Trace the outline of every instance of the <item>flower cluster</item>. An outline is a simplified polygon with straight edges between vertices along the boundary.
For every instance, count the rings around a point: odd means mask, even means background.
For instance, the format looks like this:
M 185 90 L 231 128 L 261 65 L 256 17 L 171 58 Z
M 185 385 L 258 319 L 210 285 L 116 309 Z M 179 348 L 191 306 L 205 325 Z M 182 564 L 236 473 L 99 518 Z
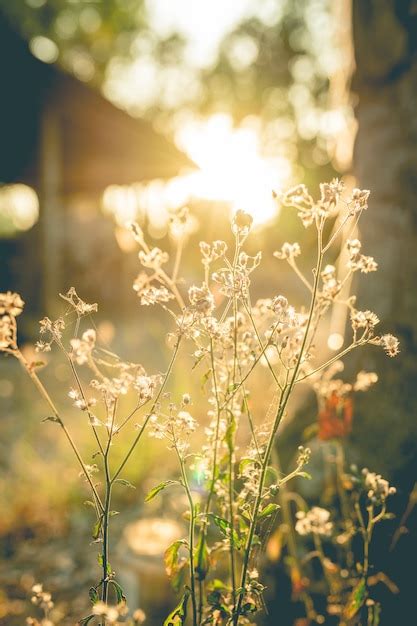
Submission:
M 26 622 L 28 626 L 54 626 L 53 622 L 49 616 L 50 611 L 53 609 L 54 605 L 51 594 L 43 590 L 43 585 L 38 583 L 32 586 L 32 592 L 31 603 L 43 610 L 44 616 L 41 620 L 31 617 L 27 618 Z
M 87 303 L 80 298 L 77 293 L 74 287 L 70 287 L 66 294 L 60 294 L 60 297 L 71 305 L 72 309 L 76 312 L 79 317 L 93 313 L 98 311 L 98 307 L 97 303 L 91 304 Z
M 116 605 L 110 605 L 102 601 L 97 601 L 93 606 L 93 615 L 100 616 L 105 618 L 107 623 L 114 625 L 118 624 L 120 618 L 123 618 L 128 613 L 128 609 L 125 603 L 123 602 Z
M 94 350 L 96 341 L 96 333 L 94 329 L 87 329 L 82 335 L 81 339 L 77 338 L 74 338 L 70 340 L 71 350 L 70 356 L 78 365 L 82 365 L 86 363 L 91 359 L 92 351 Z
M 369 471 L 366 467 L 361 471 L 364 478 L 364 483 L 367 493 L 368 498 L 375 504 L 384 504 L 386 500 L 390 495 L 394 495 L 396 491 L 395 487 L 390 486 L 389 482 L 380 475 Z
M 347 240 L 347 247 L 350 257 L 347 266 L 352 272 L 359 271 L 366 274 L 372 272 L 377 271 L 378 265 L 374 258 L 370 256 L 366 256 L 360 253 L 361 247 L 361 242 L 357 239 L 353 240 Z
M 16 337 L 17 333 L 16 326 L 16 322 L 15 318 L 21 314 L 24 306 L 24 302 L 19 294 L 9 291 L 4 293 L 0 293 L 0 350 L 16 350 Z
M 315 506 L 307 512 L 302 511 L 298 511 L 296 515 L 297 520 L 295 527 L 296 532 L 301 535 L 316 534 L 326 536 L 330 536 L 333 529 L 333 524 L 330 520 L 330 512 L 320 507 Z

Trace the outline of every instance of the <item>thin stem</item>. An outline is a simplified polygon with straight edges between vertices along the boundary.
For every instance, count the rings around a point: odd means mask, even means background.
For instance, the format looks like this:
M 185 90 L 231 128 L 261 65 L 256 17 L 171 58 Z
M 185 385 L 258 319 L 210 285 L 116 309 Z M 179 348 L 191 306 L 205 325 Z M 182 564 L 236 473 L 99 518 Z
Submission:
M 96 501 L 97 505 L 102 512 L 104 509 L 100 497 L 93 482 L 92 481 L 85 464 L 71 435 L 65 425 L 56 407 L 43 384 L 40 380 L 36 373 L 27 361 L 19 349 L 14 352 L 16 357 L 20 362 L 36 386 L 38 390 L 51 409 L 55 420 L 59 424 L 63 431 L 81 467 L 86 479 L 90 486 Z
M 306 344 L 314 312 L 320 277 L 320 273 L 323 256 L 322 253 L 322 222 L 317 224 L 318 233 L 317 260 L 314 275 L 314 283 L 308 319 L 299 355 L 290 381 L 282 390 L 276 415 L 267 446 L 262 465 L 257 495 L 255 501 L 250 528 L 245 549 L 245 553 L 241 577 L 240 590 L 237 604 L 233 617 L 233 625 L 237 626 L 245 593 L 246 579 L 258 515 L 262 499 L 268 464 L 277 430 L 283 416 L 293 388 L 296 382 L 299 369 L 304 355 L 304 351 Z
M 90 424 L 92 428 L 95 438 L 100 450 L 101 454 L 104 455 L 104 451 L 95 426 L 93 422 L 94 418 L 90 411 L 88 406 L 88 402 L 86 397 L 79 377 L 71 357 L 65 350 L 62 345 L 62 348 L 68 360 L 74 377 L 83 400 L 86 411 L 88 415 Z
M 178 337 L 171 360 L 164 378 L 150 411 L 146 418 L 137 435 L 131 445 L 125 457 L 116 471 L 112 479 L 113 484 L 124 468 L 142 436 L 142 435 L 145 430 L 150 418 L 155 410 L 164 389 L 166 385 L 173 368 L 174 363 L 176 359 L 181 341 L 183 335 L 179 334 Z
M 176 443 L 174 440 L 174 447 L 179 461 L 183 485 L 186 492 L 190 510 L 189 539 L 188 538 L 189 550 L 189 567 L 190 583 L 192 607 L 193 626 L 197 626 L 197 608 L 195 584 L 194 550 L 195 520 L 195 509 L 191 491 L 185 469 L 184 460 L 179 451 Z
M 306 278 L 298 267 L 296 263 L 295 259 L 288 259 L 288 263 L 293 270 L 307 288 L 311 293 L 313 289 L 313 288 L 309 281 Z
M 200 570 L 202 562 L 204 544 L 207 534 L 207 517 L 210 510 L 211 501 L 214 493 L 214 489 L 216 480 L 217 468 L 218 443 L 219 435 L 221 411 L 219 399 L 217 380 L 215 365 L 213 339 L 210 337 L 210 356 L 212 372 L 214 392 L 216 403 L 216 424 L 214 437 L 212 474 L 205 509 L 205 517 L 201 531 L 202 535 L 202 539 L 200 542 L 200 548 L 197 557 L 197 566 Z M 199 623 L 201 623 L 203 607 L 203 585 L 202 581 L 199 585 Z

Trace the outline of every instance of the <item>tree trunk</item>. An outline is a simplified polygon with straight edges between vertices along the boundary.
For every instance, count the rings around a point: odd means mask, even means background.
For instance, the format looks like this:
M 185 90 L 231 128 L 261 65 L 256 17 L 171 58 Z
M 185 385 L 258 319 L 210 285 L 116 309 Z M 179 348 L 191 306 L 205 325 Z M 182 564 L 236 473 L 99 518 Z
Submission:
M 354 45 L 357 68 L 352 89 L 359 96 L 356 111 L 358 126 L 354 157 L 354 170 L 359 186 L 372 190 L 369 208 L 360 221 L 365 254 L 374 255 L 380 264 L 377 274 L 363 277 L 359 291 L 358 308 L 375 310 L 382 321 L 380 331 L 397 333 L 401 341 L 401 353 L 395 362 L 374 351 L 370 352 L 372 361 L 364 362 L 363 366 L 375 366 L 381 378 L 378 388 L 361 401 L 364 419 L 371 419 L 374 445 L 381 468 L 393 472 L 415 457 L 417 442 L 416 398 L 417 390 L 417 60 L 415 52 L 417 44 L 417 12 L 410 11 L 412 3 L 405 0 L 353 0 Z
M 357 178 L 357 186 L 371 190 L 370 208 L 363 216 L 360 227 L 364 253 L 375 256 L 380 266 L 376 275 L 364 276 L 359 289 L 358 308 L 375 310 L 381 319 L 380 332 L 391 332 L 400 338 L 401 353 L 394 361 L 385 356 L 381 350 L 368 350 L 361 367 L 377 371 L 380 380 L 376 388 L 361 398 L 357 408 L 358 428 L 358 445 L 363 447 L 363 459 L 373 471 L 386 472 L 400 491 L 393 504 L 401 518 L 409 493 L 417 476 L 417 424 L 416 413 L 417 385 L 417 56 L 417 5 L 410 0 L 353 0 L 353 32 L 356 67 L 352 90 L 358 97 L 356 111 L 358 130 L 354 154 L 354 172 Z M 415 546 L 416 540 L 412 533 L 401 538 L 389 560 L 380 564 L 396 580 L 401 590 L 398 600 L 390 600 L 382 624 L 393 624 L 400 615 L 404 619 L 411 611 L 414 603 L 412 585 L 414 564 L 411 560 L 411 551 Z M 415 509 L 406 524 L 411 529 L 416 517 Z M 381 554 L 386 551 L 391 537 L 387 536 Z M 380 550 L 374 550 L 377 564 Z M 399 524 L 399 519 L 391 525 L 392 530 Z

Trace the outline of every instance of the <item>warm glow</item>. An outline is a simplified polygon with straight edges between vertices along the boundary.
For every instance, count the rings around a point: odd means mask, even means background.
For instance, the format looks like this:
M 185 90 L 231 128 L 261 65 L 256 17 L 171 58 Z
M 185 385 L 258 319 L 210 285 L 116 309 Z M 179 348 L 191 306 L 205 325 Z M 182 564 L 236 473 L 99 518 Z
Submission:
M 272 190 L 279 188 L 290 178 L 291 170 L 289 162 L 283 158 L 266 158 L 261 155 L 260 140 L 256 119 L 250 119 L 247 124 L 239 128 L 234 128 L 232 118 L 225 114 L 217 114 L 204 121 L 191 121 L 180 128 L 176 135 L 177 144 L 201 169 L 192 176 L 194 195 L 201 198 L 228 203 L 233 211 L 241 209 L 251 212 L 256 223 L 263 223 L 275 215 L 277 207 L 272 197 Z
M 38 197 L 34 189 L 24 184 L 13 184 L 0 187 L 0 230 L 5 233 L 28 230 L 37 222 L 39 215 L 39 204 Z
M 135 219 L 141 219 L 146 213 L 152 234 L 157 237 L 165 233 L 170 210 L 186 205 L 193 199 L 224 203 L 232 213 L 240 208 L 249 212 L 258 224 L 266 222 L 276 214 L 277 205 L 272 196 L 272 190 L 276 191 L 288 184 L 291 174 L 291 165 L 284 157 L 268 158 L 261 155 L 259 125 L 257 118 L 250 118 L 242 127 L 234 128 L 232 118 L 225 114 L 217 114 L 205 120 L 193 120 L 181 126 L 175 137 L 178 145 L 198 166 L 199 170 L 165 181 L 159 180 L 127 186 L 110 185 L 105 191 L 103 197 L 103 210 L 112 215 L 120 227 Z
M 343 346 L 344 340 L 344 338 L 342 334 L 336 332 L 329 335 L 328 340 L 328 346 L 331 350 L 336 351 L 341 350 L 339 349 Z

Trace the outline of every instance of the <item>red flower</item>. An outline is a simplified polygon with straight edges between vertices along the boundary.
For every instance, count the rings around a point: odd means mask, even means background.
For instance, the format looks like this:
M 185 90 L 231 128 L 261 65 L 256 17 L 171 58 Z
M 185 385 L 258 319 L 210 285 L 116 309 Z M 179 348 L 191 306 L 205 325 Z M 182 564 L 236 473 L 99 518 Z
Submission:
M 318 435 L 320 439 L 325 440 L 344 437 L 348 435 L 352 429 L 353 407 L 353 402 L 350 397 L 338 395 L 334 390 L 331 395 L 325 400 L 325 406 L 319 413 L 319 431 Z

